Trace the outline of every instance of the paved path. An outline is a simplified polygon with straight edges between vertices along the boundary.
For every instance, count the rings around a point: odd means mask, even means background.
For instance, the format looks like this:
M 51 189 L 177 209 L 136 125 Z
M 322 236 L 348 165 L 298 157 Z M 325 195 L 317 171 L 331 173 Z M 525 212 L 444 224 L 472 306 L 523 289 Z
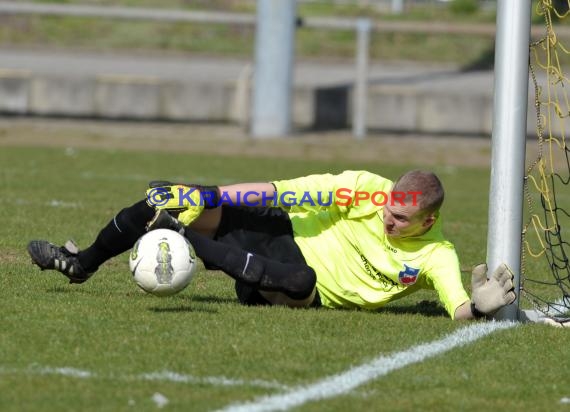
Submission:
M 0 49 L 0 69 L 21 70 L 28 70 L 38 74 L 63 75 L 70 77 L 101 75 L 108 74 L 146 76 L 168 79 L 200 81 L 228 81 L 237 79 L 246 66 L 250 65 L 251 61 L 229 58 L 165 56 L 150 56 L 132 55 L 76 53 L 56 51 Z M 474 93 L 491 92 L 493 72 L 487 71 L 464 73 L 450 66 L 434 66 L 418 64 L 384 64 L 377 62 L 370 65 L 370 81 L 372 85 L 377 84 L 403 85 L 424 89 L 455 90 L 471 91 Z M 337 85 L 354 83 L 355 68 L 353 63 L 297 61 L 294 75 L 295 83 L 301 85 Z

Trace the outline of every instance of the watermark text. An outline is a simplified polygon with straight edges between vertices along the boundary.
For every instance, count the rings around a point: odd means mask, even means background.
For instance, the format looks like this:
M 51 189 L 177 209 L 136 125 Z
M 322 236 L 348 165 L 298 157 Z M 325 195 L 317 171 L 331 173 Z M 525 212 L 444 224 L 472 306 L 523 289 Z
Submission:
M 422 192 L 418 191 L 392 191 L 388 192 L 382 191 L 357 191 L 347 188 L 340 188 L 335 191 L 296 192 L 292 191 L 277 192 L 249 191 L 239 191 L 231 192 L 223 191 L 217 196 L 211 192 L 198 193 L 196 188 L 186 187 L 177 187 L 175 193 L 170 192 L 170 188 L 158 187 L 147 192 L 148 203 L 156 207 L 165 206 L 170 202 L 170 207 L 207 206 L 215 207 L 223 205 L 235 206 L 264 207 L 280 205 L 286 207 L 298 206 L 303 207 L 315 206 L 327 207 L 333 204 L 344 207 L 351 206 L 358 206 L 366 202 L 370 202 L 376 206 L 388 205 L 393 206 L 418 205 L 418 198 Z

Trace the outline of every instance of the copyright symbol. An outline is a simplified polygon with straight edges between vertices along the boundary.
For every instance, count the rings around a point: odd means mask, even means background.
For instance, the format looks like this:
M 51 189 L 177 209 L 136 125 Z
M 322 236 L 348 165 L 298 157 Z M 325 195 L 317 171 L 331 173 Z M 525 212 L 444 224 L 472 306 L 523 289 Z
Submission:
M 163 206 L 167 204 L 169 200 L 169 191 L 165 188 L 159 187 L 151 189 L 147 193 L 147 199 L 149 204 L 155 207 L 159 206 Z

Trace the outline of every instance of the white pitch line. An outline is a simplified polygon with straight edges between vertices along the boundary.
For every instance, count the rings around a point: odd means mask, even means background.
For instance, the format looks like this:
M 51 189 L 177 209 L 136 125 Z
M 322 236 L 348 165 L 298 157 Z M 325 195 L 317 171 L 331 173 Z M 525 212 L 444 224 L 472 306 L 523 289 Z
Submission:
M 40 375 L 59 375 L 83 379 L 92 378 L 96 376 L 92 372 L 78 369 L 69 367 L 58 367 L 54 368 L 48 367 L 33 367 L 31 370 Z
M 34 364 L 27 368 L 21 369 L 0 367 L 0 375 L 16 374 L 33 375 L 56 375 L 80 379 L 93 379 L 98 378 L 111 380 L 134 381 L 146 381 L 167 382 L 191 384 L 206 384 L 214 386 L 245 386 L 284 390 L 289 388 L 286 386 L 274 381 L 233 379 L 222 376 L 196 376 L 167 371 L 144 373 L 136 375 L 117 375 L 113 374 L 105 375 L 86 370 L 69 367 L 51 367 Z
M 209 377 L 198 377 L 180 374 L 168 371 L 157 372 L 142 374 L 137 376 L 137 379 L 142 379 L 152 381 L 166 381 L 184 383 L 210 384 L 214 386 L 251 386 L 274 389 L 286 389 L 287 387 L 276 382 L 254 379 L 256 380 L 249 380 L 231 379 L 224 377 L 217 377 L 213 376 Z
M 292 388 L 281 394 L 264 396 L 247 403 L 231 404 L 218 412 L 249 412 L 282 411 L 313 401 L 335 397 L 347 393 L 360 386 L 396 370 L 438 355 L 467 344 L 498 330 L 505 329 L 515 326 L 515 322 L 487 322 L 474 324 L 456 331 L 439 340 L 415 346 L 404 351 L 385 356 L 380 356 L 365 364 L 351 368 L 344 372 L 325 378 L 307 386 L 300 386 Z
M 556 301 L 555 302 L 550 304 L 546 311 L 545 310 L 546 315 L 555 316 L 568 314 L 570 311 L 570 307 L 568 307 L 569 303 L 566 299 L 562 298 L 561 298 Z
M 570 323 L 567 316 L 570 314 L 570 310 L 568 298 L 560 298 L 560 299 L 541 308 L 533 309 L 520 309 L 519 314 L 521 319 L 528 322 L 541 323 L 549 324 L 549 325 L 557 327 L 570 327 Z

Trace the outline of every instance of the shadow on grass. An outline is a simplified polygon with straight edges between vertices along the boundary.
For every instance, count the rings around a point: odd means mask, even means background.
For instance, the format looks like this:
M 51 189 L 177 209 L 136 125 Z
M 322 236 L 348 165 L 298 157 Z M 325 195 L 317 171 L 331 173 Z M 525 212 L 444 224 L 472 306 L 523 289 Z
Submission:
M 211 295 L 184 295 L 180 294 L 170 298 L 171 300 L 167 303 L 172 306 L 157 306 L 149 307 L 147 310 L 158 313 L 181 313 L 183 312 L 218 313 L 217 309 L 205 307 L 204 304 L 226 304 L 238 305 L 237 298 L 222 297 Z M 424 300 L 412 305 L 393 304 L 378 310 L 379 313 L 421 315 L 427 317 L 447 317 L 448 315 L 444 308 L 436 301 Z M 53 286 L 45 290 L 49 293 L 93 294 L 93 291 L 76 287 L 62 286 Z M 320 309 L 322 308 L 305 308 L 308 310 Z
M 48 293 L 54 293 L 63 294 L 68 293 L 88 295 L 93 295 L 95 290 L 91 289 L 81 288 L 82 287 L 72 285 L 68 285 L 66 286 L 52 286 L 46 289 L 47 294 Z
M 188 300 L 190 300 L 194 302 L 206 303 L 225 304 L 234 304 L 238 303 L 237 298 L 225 298 L 217 296 L 207 295 L 195 295 L 193 296 L 187 296 Z
M 202 304 L 234 304 L 238 301 L 236 299 L 226 298 L 209 295 L 176 295 L 171 298 L 176 299 L 176 303 L 169 307 L 153 307 L 148 309 L 155 312 L 193 312 L 214 313 L 218 313 L 218 311 L 212 308 L 207 308 Z
M 429 301 L 425 300 L 413 305 L 400 305 L 388 306 L 381 309 L 380 312 L 384 313 L 397 314 L 417 314 L 422 315 L 428 317 L 447 317 L 448 315 L 444 308 L 436 301 Z

